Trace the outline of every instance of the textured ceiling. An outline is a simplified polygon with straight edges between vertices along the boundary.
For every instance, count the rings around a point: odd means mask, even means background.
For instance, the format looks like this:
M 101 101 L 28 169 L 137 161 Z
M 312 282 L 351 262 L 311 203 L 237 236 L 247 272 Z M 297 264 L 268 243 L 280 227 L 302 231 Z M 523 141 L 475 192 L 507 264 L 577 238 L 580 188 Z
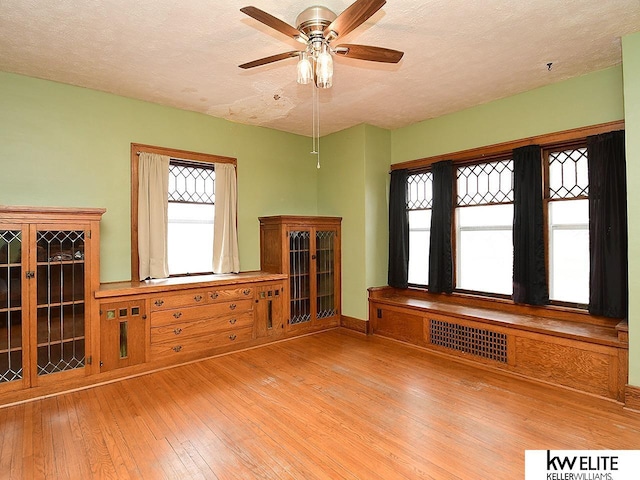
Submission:
M 251 4 L 294 26 L 297 15 L 314 1 L 239 0 L 1 0 L 0 5 L 0 69 L 191 110 L 247 124 L 259 125 L 305 135 L 311 135 L 311 85 L 297 85 L 295 58 L 248 70 L 237 68 L 241 63 L 300 48 L 300 44 L 240 13 L 240 8 Z M 394 66 L 339 57 L 335 59 L 333 88 L 320 91 L 321 135 L 362 123 L 393 129 L 621 63 L 620 37 L 640 30 L 640 0 L 390 0 L 373 17 L 333 45 L 351 42 L 405 51 L 402 61 Z M 322 4 L 338 14 L 350 5 L 351 0 L 323 0 Z M 550 72 L 545 64 L 553 62 Z

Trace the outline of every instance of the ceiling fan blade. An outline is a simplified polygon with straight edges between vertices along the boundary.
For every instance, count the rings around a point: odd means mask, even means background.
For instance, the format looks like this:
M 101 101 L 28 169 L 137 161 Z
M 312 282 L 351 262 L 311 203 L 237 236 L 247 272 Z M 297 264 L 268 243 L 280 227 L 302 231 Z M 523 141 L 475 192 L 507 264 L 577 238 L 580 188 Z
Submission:
M 356 28 L 363 23 L 380 9 L 386 2 L 386 0 L 357 0 L 340 14 L 324 31 L 324 36 L 328 38 L 333 31 L 336 36 L 344 36 Z
M 281 20 L 253 6 L 248 6 L 240 9 L 240 11 L 260 22 L 286 35 L 295 39 L 302 38 L 306 41 L 306 36 L 301 32 L 292 26 Z
M 387 63 L 398 63 L 403 56 L 405 52 L 384 48 L 371 46 L 350 44 L 342 44 L 334 48 L 336 54 L 356 59 Z
M 291 51 L 289 52 L 283 53 L 259 59 L 254 61 L 239 65 L 240 68 L 247 69 L 271 63 L 293 57 L 298 57 L 301 51 Z

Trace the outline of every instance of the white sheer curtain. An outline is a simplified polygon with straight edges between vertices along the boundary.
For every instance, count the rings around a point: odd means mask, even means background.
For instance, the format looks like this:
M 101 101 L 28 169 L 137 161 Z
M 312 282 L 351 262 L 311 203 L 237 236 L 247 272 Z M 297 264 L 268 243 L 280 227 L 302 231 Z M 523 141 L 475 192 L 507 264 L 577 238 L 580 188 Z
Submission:
M 152 153 L 141 152 L 139 156 L 138 171 L 139 182 L 138 189 L 138 238 L 139 272 L 140 281 L 149 278 L 167 278 L 169 274 L 167 249 L 168 195 L 169 162 L 171 157 Z
M 239 261 L 237 231 L 237 206 L 236 173 L 234 165 L 226 163 L 215 163 L 215 207 L 213 253 L 213 273 L 239 273 Z

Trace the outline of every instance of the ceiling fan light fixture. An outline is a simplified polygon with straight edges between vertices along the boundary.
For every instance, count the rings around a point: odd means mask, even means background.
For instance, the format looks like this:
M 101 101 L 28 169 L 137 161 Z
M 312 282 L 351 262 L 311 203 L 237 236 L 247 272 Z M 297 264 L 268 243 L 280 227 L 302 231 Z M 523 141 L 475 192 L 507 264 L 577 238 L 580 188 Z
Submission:
M 312 64 L 306 52 L 301 52 L 299 60 L 297 66 L 297 83 L 305 85 L 311 83 L 313 76 L 313 69 Z
M 316 60 L 316 86 L 319 88 L 329 88 L 332 86 L 333 68 L 333 60 L 326 44 L 323 44 L 322 49 Z

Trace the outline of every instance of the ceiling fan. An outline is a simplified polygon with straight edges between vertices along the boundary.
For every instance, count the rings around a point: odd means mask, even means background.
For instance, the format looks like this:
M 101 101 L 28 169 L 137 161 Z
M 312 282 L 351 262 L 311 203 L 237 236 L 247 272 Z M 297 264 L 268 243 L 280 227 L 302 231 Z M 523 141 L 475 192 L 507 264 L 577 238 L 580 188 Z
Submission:
M 240 65 L 240 68 L 247 69 L 298 56 L 298 83 L 305 84 L 314 80 L 318 88 L 330 88 L 332 83 L 333 69 L 331 54 L 362 60 L 397 64 L 405 53 L 395 50 L 372 46 L 352 44 L 342 44 L 334 47 L 329 44 L 335 40 L 346 35 L 363 23 L 374 14 L 385 4 L 387 0 L 357 0 L 339 15 L 322 6 L 309 7 L 299 14 L 296 20 L 297 28 L 253 6 L 241 8 L 241 12 L 270 27 L 300 42 L 306 46 L 304 50 L 295 50 L 263 58 Z

